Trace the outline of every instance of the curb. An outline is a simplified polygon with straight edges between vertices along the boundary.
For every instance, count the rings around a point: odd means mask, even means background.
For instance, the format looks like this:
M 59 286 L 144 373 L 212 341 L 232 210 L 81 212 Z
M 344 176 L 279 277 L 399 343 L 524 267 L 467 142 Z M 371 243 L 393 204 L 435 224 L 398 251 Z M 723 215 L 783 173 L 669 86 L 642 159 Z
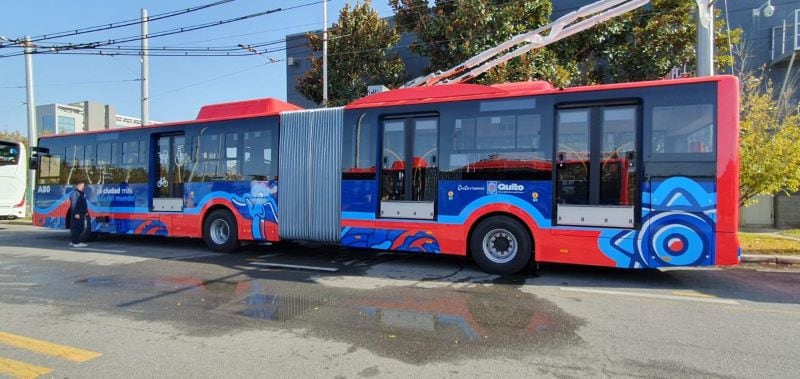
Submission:
M 0 221 L 0 224 L 15 225 L 33 226 L 32 221 L 33 220 L 17 219 L 15 220 L 4 220 Z
M 800 256 L 793 256 L 771 255 L 749 255 L 741 255 L 741 263 L 764 263 L 781 264 L 796 265 L 800 265 Z

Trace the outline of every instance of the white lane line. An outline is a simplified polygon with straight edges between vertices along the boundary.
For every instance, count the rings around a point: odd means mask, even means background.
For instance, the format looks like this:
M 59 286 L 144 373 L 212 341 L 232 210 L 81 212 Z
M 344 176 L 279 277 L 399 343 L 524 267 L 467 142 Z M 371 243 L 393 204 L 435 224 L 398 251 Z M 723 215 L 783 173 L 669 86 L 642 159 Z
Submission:
M 184 260 L 200 258 L 213 257 L 221 256 L 227 254 L 219 253 L 209 253 L 205 254 L 200 254 L 196 255 L 184 256 L 165 258 L 171 260 Z
M 700 297 L 684 296 L 672 295 L 654 294 L 634 292 L 618 291 L 596 289 L 582 288 L 560 287 L 560 290 L 570 292 L 575 292 L 597 294 L 614 295 L 631 297 L 648 298 L 682 301 L 689 301 L 710 303 L 732 305 L 741 305 L 737 301 L 725 299 Z
M 16 275 L 12 274 L 0 274 L 0 277 L 16 277 Z
M 30 283 L 12 282 L 0 282 L 0 286 L 34 286 L 39 285 L 36 283 Z
M 323 267 L 307 266 L 301 265 L 283 264 L 277 263 L 257 262 L 253 262 L 249 264 L 255 265 L 273 267 L 291 268 L 298 269 L 314 270 L 318 271 L 335 272 L 339 270 L 338 268 Z
M 128 253 L 128 251 L 122 250 L 114 250 L 108 249 L 92 248 L 85 247 L 83 248 L 70 248 L 71 250 L 78 251 L 87 251 L 103 253 L 109 253 L 124 254 Z

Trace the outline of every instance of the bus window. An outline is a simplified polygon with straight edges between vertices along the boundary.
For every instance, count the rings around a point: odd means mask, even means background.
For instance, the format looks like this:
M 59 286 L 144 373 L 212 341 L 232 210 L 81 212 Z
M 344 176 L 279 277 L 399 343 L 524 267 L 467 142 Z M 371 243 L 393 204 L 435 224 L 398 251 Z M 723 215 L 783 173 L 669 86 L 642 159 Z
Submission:
M 140 141 L 128 141 L 122 143 L 122 176 L 120 181 L 126 183 L 146 183 L 148 182 L 146 166 L 142 162 L 140 147 Z
M 0 166 L 10 165 L 14 165 L 18 164 L 19 160 L 19 149 L 17 143 L 12 143 L 0 142 Z
M 652 154 L 714 153 L 715 149 L 714 143 L 715 131 L 713 112 L 714 108 L 712 104 L 699 104 L 695 105 L 683 105 L 654 107 L 652 111 Z
M 452 150 L 446 163 L 449 169 L 445 176 L 452 179 L 471 180 L 551 180 L 552 165 L 542 143 L 542 119 L 540 114 L 503 114 L 499 115 L 456 119 L 452 131 Z
M 241 180 L 241 176 L 239 175 L 238 154 L 238 133 L 227 133 L 225 136 L 225 180 Z
M 38 184 L 45 185 L 55 185 L 60 184 L 60 172 L 62 160 L 62 155 L 43 155 L 40 159 L 39 172 L 38 170 L 39 178 Z
M 204 134 L 196 138 L 197 148 L 199 153 L 198 158 L 199 170 L 194 174 L 193 181 L 198 182 L 204 182 L 224 179 L 224 172 L 221 167 L 221 155 L 223 139 L 221 134 Z
M 243 140 L 243 156 L 242 175 L 245 180 L 267 180 L 276 176 L 277 166 L 277 157 L 278 139 L 275 132 L 275 128 L 271 126 L 267 129 L 245 132 Z
M 375 144 L 377 143 L 377 128 L 372 124 L 366 121 L 366 113 L 362 113 L 354 123 L 345 123 L 344 127 L 343 150 L 343 179 L 374 179 L 376 172 Z

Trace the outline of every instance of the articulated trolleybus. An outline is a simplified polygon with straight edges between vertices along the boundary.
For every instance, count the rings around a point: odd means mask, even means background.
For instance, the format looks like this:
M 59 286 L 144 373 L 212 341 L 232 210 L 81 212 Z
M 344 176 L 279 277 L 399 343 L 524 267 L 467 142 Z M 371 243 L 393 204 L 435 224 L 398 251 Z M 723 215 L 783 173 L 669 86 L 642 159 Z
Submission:
M 513 273 L 540 261 L 631 268 L 678 266 L 731 265 L 738 263 L 738 82 L 734 76 L 718 76 L 559 89 L 541 81 L 495 85 L 457 84 L 400 89 L 371 95 L 339 108 L 304 110 L 273 98 L 204 106 L 196 120 L 145 127 L 43 137 L 39 144 L 50 151 L 39 158 L 34 224 L 61 229 L 70 227 L 68 196 L 75 179 L 86 180 L 92 232 L 203 238 L 212 251 L 232 252 L 244 241 L 306 240 L 362 248 L 470 256 L 489 273 Z
M 25 217 L 26 195 L 28 173 L 27 162 L 28 157 L 26 153 L 25 147 L 22 143 L 7 141 L 0 141 L 0 218 L 7 218 L 12 219 Z

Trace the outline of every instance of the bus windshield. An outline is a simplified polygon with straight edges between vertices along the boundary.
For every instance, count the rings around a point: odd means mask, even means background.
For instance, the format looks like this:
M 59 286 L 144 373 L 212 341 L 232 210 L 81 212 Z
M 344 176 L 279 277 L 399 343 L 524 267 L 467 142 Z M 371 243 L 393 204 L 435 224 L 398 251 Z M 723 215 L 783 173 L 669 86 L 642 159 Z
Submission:
M 17 165 L 19 161 L 19 146 L 17 143 L 7 142 L 0 142 L 0 166 L 13 165 Z

